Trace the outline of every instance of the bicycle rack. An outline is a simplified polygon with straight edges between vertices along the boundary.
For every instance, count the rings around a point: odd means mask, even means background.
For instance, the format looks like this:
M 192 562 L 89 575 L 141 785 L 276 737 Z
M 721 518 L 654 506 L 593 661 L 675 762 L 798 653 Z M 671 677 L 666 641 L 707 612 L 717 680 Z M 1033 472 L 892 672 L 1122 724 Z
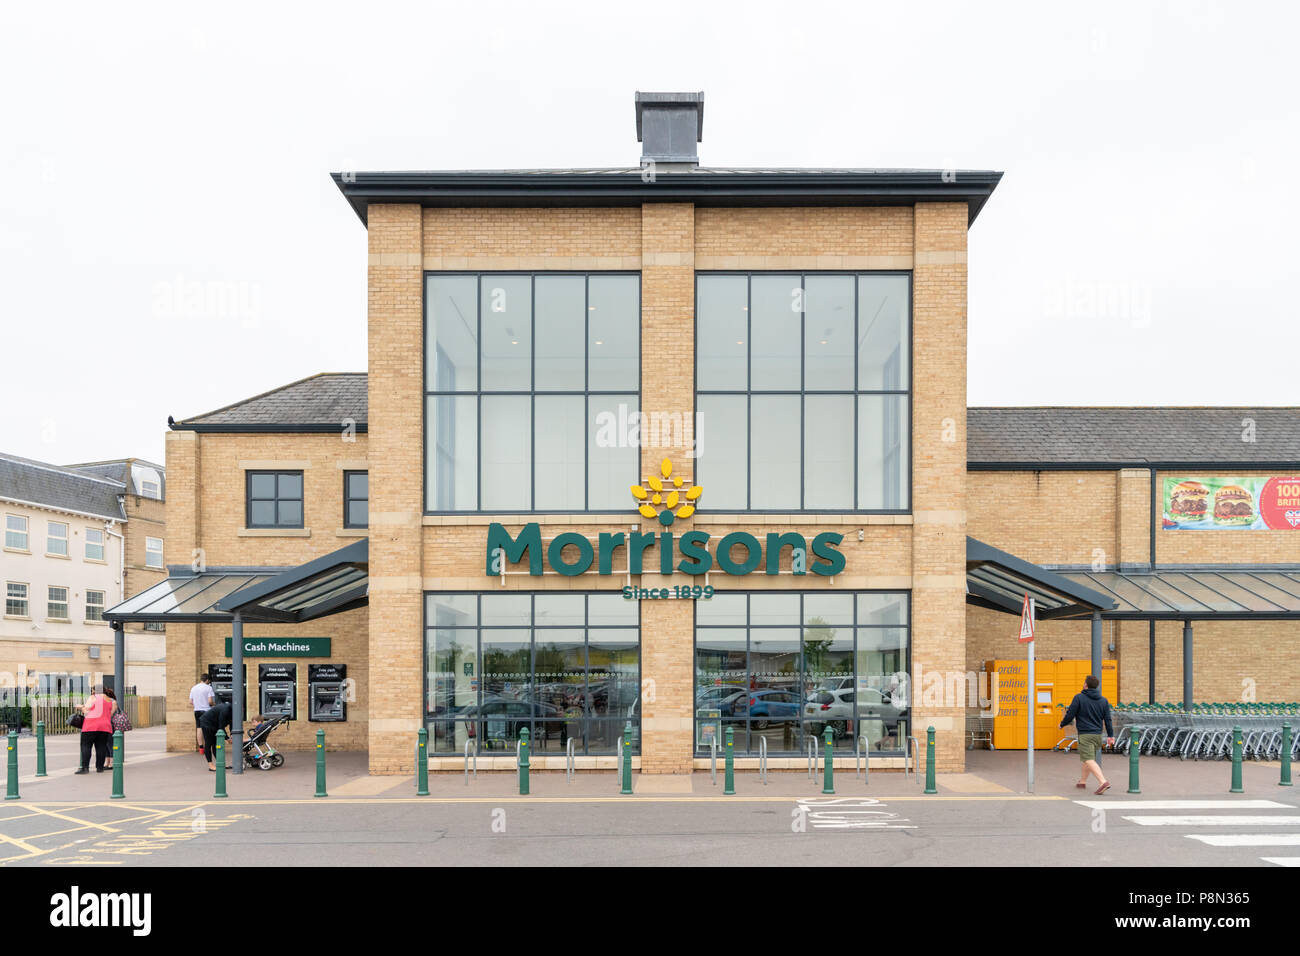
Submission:
M 808 776 L 811 782 L 816 783 L 817 767 L 817 749 L 815 739 L 810 736 L 807 741 Z
M 623 773 L 624 748 L 622 735 L 620 734 L 617 745 L 617 778 L 621 784 Z
M 711 759 L 711 777 L 712 785 L 716 786 L 717 780 L 717 753 L 718 749 L 716 735 L 710 739 Z
M 864 786 L 869 784 L 869 761 L 870 753 L 867 739 L 864 735 L 860 735 L 855 740 L 855 777 L 858 775 L 860 758 L 865 757 L 863 764 L 864 770 L 863 774 L 864 778 Z
M 575 738 L 569 737 L 566 744 L 566 782 L 570 783 L 573 782 L 575 775 Z
M 759 741 L 759 774 L 762 785 L 767 785 L 767 740 L 765 736 L 760 736 Z
M 909 746 L 905 750 L 904 756 L 905 760 L 905 780 L 908 772 L 908 755 L 910 751 L 913 756 L 911 770 L 913 776 L 919 785 L 921 781 L 919 774 L 919 741 L 917 737 L 910 735 L 905 739 L 909 742 Z
M 470 756 L 470 749 L 473 745 L 473 755 L 474 777 L 477 778 L 477 760 L 478 752 L 477 741 L 473 739 L 467 739 L 464 748 L 465 785 L 468 786 L 469 782 Z

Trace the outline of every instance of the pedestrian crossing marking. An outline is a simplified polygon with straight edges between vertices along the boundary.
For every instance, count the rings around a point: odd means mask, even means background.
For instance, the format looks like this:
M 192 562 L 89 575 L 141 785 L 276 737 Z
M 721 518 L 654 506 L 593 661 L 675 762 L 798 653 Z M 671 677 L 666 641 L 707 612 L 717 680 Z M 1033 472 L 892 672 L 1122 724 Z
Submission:
M 1216 835 L 1194 834 L 1187 834 L 1188 838 L 1213 846 L 1300 846 L 1300 834 L 1224 834 Z
M 1142 826 L 1300 826 L 1300 816 L 1223 816 L 1171 815 L 1169 816 L 1125 816 L 1124 819 Z
M 1075 800 L 1077 804 L 1093 809 L 1124 810 L 1198 810 L 1241 809 L 1295 809 L 1295 805 L 1268 800 L 1135 800 L 1131 801 L 1117 800 L 1095 801 Z
M 1300 857 L 1261 857 L 1262 860 L 1278 865 L 1286 867 L 1300 867 Z

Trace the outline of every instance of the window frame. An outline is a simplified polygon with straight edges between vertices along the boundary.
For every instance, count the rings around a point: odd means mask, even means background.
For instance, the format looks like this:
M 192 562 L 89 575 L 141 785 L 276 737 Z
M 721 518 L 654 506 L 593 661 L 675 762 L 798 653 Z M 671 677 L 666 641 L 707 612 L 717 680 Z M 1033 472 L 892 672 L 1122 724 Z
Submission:
M 906 635 L 906 650 L 898 671 L 908 676 L 908 708 L 902 717 L 912 735 L 919 692 L 911 684 L 912 667 L 915 638 L 914 624 L 915 610 L 914 590 L 886 588 L 837 591 L 788 589 L 747 589 L 724 592 L 729 595 L 745 596 L 745 622 L 741 624 L 704 624 L 704 630 L 744 630 L 746 635 L 745 652 L 747 674 L 751 671 L 752 633 L 756 630 L 799 630 L 800 683 L 802 687 L 807 655 L 804 647 L 807 624 L 803 623 L 803 599 L 809 595 L 850 594 L 854 597 L 852 632 L 853 687 L 854 734 L 835 743 L 835 752 L 840 755 L 853 752 L 862 725 L 856 692 L 860 689 L 858 667 L 859 631 L 902 629 Z M 859 596 L 874 594 L 905 595 L 907 604 L 906 618 L 902 624 L 858 624 L 857 617 Z M 777 594 L 796 595 L 800 597 L 799 624 L 753 624 L 750 598 Z M 709 753 L 696 745 L 699 735 L 696 701 L 700 692 L 698 648 L 700 629 L 697 601 L 692 606 L 692 752 L 695 758 Z M 743 718 L 720 718 L 720 723 L 742 724 L 746 732 L 745 739 L 735 741 L 734 749 L 739 756 L 757 757 L 759 753 L 752 726 L 754 718 L 747 713 Z M 819 721 L 808 721 L 802 712 L 806 701 L 801 691 L 797 703 L 798 714 L 792 721 L 800 726 Z M 885 751 L 870 750 L 868 756 L 896 757 L 906 751 L 906 743 L 900 749 Z M 797 743 L 794 751 L 772 750 L 773 754 L 788 756 L 800 754 Z M 800 731 L 800 740 L 807 740 Z M 743 693 L 753 693 L 746 688 Z
M 644 649 L 642 603 L 636 602 L 636 624 L 591 624 L 589 597 L 620 594 L 603 590 L 475 591 L 453 590 L 423 590 L 421 597 L 422 640 L 421 649 L 422 692 L 420 718 L 423 726 L 430 730 L 430 754 L 448 756 L 450 752 L 436 750 L 432 725 L 439 722 L 483 724 L 484 718 L 480 712 L 470 719 L 433 716 L 430 712 L 429 652 L 431 636 L 439 629 L 473 632 L 475 640 L 475 659 L 477 688 L 474 693 L 475 707 L 481 708 L 487 687 L 482 672 L 484 632 L 525 630 L 529 632 L 529 654 L 531 671 L 535 678 L 537 670 L 536 655 L 539 632 L 581 630 L 584 635 L 583 647 L 586 660 L 583 685 L 585 694 L 590 692 L 592 668 L 590 654 L 593 633 L 635 631 L 638 663 L 636 680 L 638 713 L 631 721 L 635 729 L 636 740 L 633 750 L 634 756 L 642 753 L 644 717 L 641 699 L 644 689 Z M 536 597 L 581 595 L 584 599 L 583 624 L 537 624 Z M 453 595 L 474 597 L 476 622 L 472 625 L 440 625 L 429 620 L 429 597 Z M 516 596 L 521 594 L 529 597 L 530 624 L 483 624 L 483 597 Z M 627 718 L 593 718 L 585 716 L 579 719 L 585 730 L 588 724 L 604 722 L 627 724 Z M 611 756 L 603 751 L 593 752 L 586 745 L 577 756 Z M 528 723 L 532 735 L 538 720 L 534 711 Z
M 305 520 L 306 516 L 305 501 L 306 496 L 305 475 L 303 469 L 246 469 L 244 473 L 245 479 L 245 529 L 268 530 L 294 530 L 306 528 Z M 277 521 L 271 524 L 255 524 L 252 520 L 252 506 L 254 501 L 274 501 Z M 276 485 L 275 498 L 252 497 L 252 482 L 253 476 L 274 475 Z M 300 521 L 296 524 L 282 524 L 278 523 L 280 501 L 296 501 L 300 504 Z M 281 498 L 279 492 L 279 477 L 293 475 L 298 477 L 301 489 L 300 498 Z
M 54 585 L 47 585 L 47 609 L 46 620 L 60 623 L 70 621 L 70 600 L 72 592 L 68 586 Z M 62 604 L 66 613 L 61 617 L 55 616 L 50 613 L 50 608 L 56 604 Z M 56 589 L 64 592 L 63 601 L 54 601 L 52 593 Z
M 70 558 L 69 546 L 71 534 L 70 523 L 51 520 L 47 520 L 47 540 L 45 552 L 46 556 L 65 558 Z M 51 543 L 60 539 L 52 533 L 55 527 L 62 527 L 64 533 L 62 537 L 63 549 L 61 553 L 51 549 Z
M 638 270 L 513 270 L 509 271 L 425 270 L 422 274 L 421 360 L 423 365 L 421 422 L 423 515 L 550 514 L 624 514 L 624 508 L 590 509 L 590 479 L 593 436 L 590 432 L 590 400 L 592 396 L 633 395 L 634 405 L 630 412 L 640 412 L 642 403 L 644 344 L 643 324 L 644 286 L 642 272 Z M 590 338 L 590 278 L 595 277 L 635 277 L 637 294 L 636 311 L 637 370 L 635 388 L 595 389 L 590 388 L 591 355 L 587 352 L 584 363 L 582 390 L 537 390 L 536 278 L 571 276 L 584 278 L 584 313 L 583 333 L 584 349 Z M 436 278 L 468 277 L 478 280 L 478 308 L 476 318 L 477 371 L 474 390 L 431 389 L 431 371 L 427 359 L 429 323 L 428 308 L 429 279 Z M 526 389 L 496 390 L 483 388 L 482 317 L 482 281 L 486 278 L 511 278 L 529 278 L 530 284 L 530 363 L 529 384 Z M 538 397 L 582 397 L 584 406 L 584 502 L 581 508 L 537 509 L 536 406 Z M 429 500 L 429 481 L 430 447 L 428 441 L 429 400 L 435 397 L 473 398 L 476 410 L 476 508 L 450 510 L 433 508 Z M 529 507 L 482 508 L 483 474 L 483 401 L 484 397 L 526 397 L 529 401 L 530 466 Z M 629 486 L 641 482 L 640 451 L 638 447 L 635 466 L 628 478 Z
M 84 540 L 83 553 L 83 560 L 99 563 L 107 563 L 106 538 L 106 533 L 103 529 L 91 527 L 85 527 L 86 536 Z M 93 534 L 97 534 L 100 538 L 99 542 L 94 546 L 99 548 L 101 552 L 101 556 L 96 558 L 90 555 L 89 550 L 93 545 L 89 537 Z
M 164 539 L 159 537 L 145 536 L 145 567 L 150 569 L 159 570 L 165 570 L 164 545 Z M 150 563 L 150 555 L 154 553 L 158 554 L 159 558 L 159 562 L 157 565 Z M 155 550 L 150 548 L 150 542 L 158 541 L 158 548 Z
M 29 518 L 25 515 L 6 513 L 5 518 L 5 530 L 4 549 L 30 553 L 30 543 L 31 523 Z M 9 527 L 10 518 L 21 520 L 24 528 L 21 532 L 14 530 Z M 21 535 L 23 539 L 23 545 L 10 545 L 9 540 L 9 534 Z
M 30 582 L 6 581 L 4 616 L 14 618 L 31 620 L 30 593 L 31 589 Z M 21 614 L 11 613 L 9 606 L 10 601 L 17 601 L 21 600 L 26 612 Z M 10 594 L 10 588 L 17 586 L 23 588 L 23 595 L 21 599 L 14 597 Z
M 346 529 L 368 529 L 369 497 L 368 469 L 352 469 L 343 471 L 343 522 L 342 527 Z M 367 475 L 367 493 L 365 498 L 355 498 L 350 496 L 350 478 L 356 475 Z M 362 524 L 355 524 L 350 521 L 350 504 L 365 500 L 367 520 Z
M 85 610 L 85 615 L 84 620 L 88 623 L 104 623 L 103 614 L 106 608 L 106 590 L 87 589 L 84 596 Z M 90 598 L 92 594 L 98 594 L 100 598 L 99 602 L 92 602 Z M 99 612 L 98 616 L 92 617 L 91 609 L 98 606 Z
M 140 496 L 155 500 L 161 500 L 161 483 L 150 480 L 142 480 L 140 486 Z
M 697 270 L 694 274 L 693 416 L 698 433 L 699 396 L 739 396 L 746 400 L 746 506 L 739 508 L 710 507 L 709 511 L 720 514 L 858 514 L 907 515 L 912 513 L 915 462 L 912 446 L 914 431 L 915 355 L 914 274 L 912 270 Z M 851 389 L 811 390 L 807 387 L 807 302 L 800 314 L 800 385 L 798 389 L 756 390 L 753 383 L 752 278 L 781 277 L 798 278 L 801 291 L 806 289 L 806 277 L 847 277 L 853 279 L 854 311 L 853 385 Z M 860 278 L 901 276 L 907 280 L 906 330 L 908 374 L 905 389 L 859 388 L 859 357 L 858 333 Z M 742 277 L 746 278 L 746 388 L 712 389 L 701 392 L 699 378 L 700 317 L 699 306 L 700 277 Z M 850 398 L 853 408 L 852 434 L 853 438 L 853 508 L 806 508 L 806 399 L 818 396 L 842 396 Z M 907 428 L 902 444 L 907 449 L 908 465 L 904 488 L 905 504 L 900 508 L 862 508 L 858 506 L 861 476 L 859 472 L 859 411 L 862 396 L 904 396 L 906 400 Z M 799 398 L 799 426 L 800 432 L 799 463 L 800 507 L 752 508 L 754 481 L 751 465 L 753 454 L 753 428 L 752 405 L 756 397 L 795 396 Z M 696 478 L 707 483 L 708 477 L 697 466 Z

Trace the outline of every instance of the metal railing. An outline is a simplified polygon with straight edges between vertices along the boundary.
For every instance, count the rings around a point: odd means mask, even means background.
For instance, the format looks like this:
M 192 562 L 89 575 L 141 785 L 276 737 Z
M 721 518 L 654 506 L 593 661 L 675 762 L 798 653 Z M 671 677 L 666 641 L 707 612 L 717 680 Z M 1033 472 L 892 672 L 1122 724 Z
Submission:
M 768 750 L 767 745 L 767 740 L 765 736 L 760 736 L 759 741 L 759 772 L 760 780 L 763 785 L 767 785 Z
M 717 780 L 717 759 L 718 747 L 716 734 L 710 739 L 711 761 L 711 781 L 713 786 L 716 786 Z
M 869 769 L 870 753 L 868 741 L 865 735 L 860 735 L 855 740 L 855 776 L 862 772 L 864 779 L 864 785 L 869 784 Z M 863 762 L 861 766 L 858 764 L 861 759 Z
M 815 784 L 817 783 L 818 760 L 818 749 L 816 743 L 815 737 L 809 736 L 806 741 L 809 780 Z
M 909 752 L 912 756 L 911 765 L 911 771 L 918 784 L 921 782 L 919 771 L 919 739 L 913 735 L 906 736 L 907 745 L 904 750 L 905 769 L 905 780 L 909 769 Z
M 568 737 L 566 744 L 566 783 L 572 783 L 575 778 L 575 737 Z
M 1294 729 L 1300 722 L 1300 704 L 1289 702 L 1248 703 L 1247 702 L 1195 703 L 1190 711 L 1177 704 L 1128 704 L 1115 707 L 1116 751 L 1125 754 L 1131 747 L 1131 730 L 1138 730 L 1138 750 L 1142 755 L 1176 756 L 1184 760 L 1224 760 L 1231 756 L 1233 726 L 1239 726 L 1242 731 L 1244 759 L 1271 760 L 1280 759 L 1282 723 L 1290 721 Z M 1300 753 L 1300 744 L 1293 736 L 1292 757 Z
M 476 739 L 471 738 L 466 740 L 464 751 L 464 765 L 465 785 L 468 786 L 470 777 L 470 754 L 471 746 L 473 749 L 473 772 L 476 780 L 477 774 L 477 766 L 478 748 Z

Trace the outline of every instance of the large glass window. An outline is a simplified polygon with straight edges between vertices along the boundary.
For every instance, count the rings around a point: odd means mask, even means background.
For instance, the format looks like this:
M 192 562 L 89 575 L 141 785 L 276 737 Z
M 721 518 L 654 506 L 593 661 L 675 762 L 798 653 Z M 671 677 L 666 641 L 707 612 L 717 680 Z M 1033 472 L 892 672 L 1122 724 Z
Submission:
M 910 275 L 890 273 L 845 274 L 831 273 L 752 274 L 702 273 L 697 276 L 696 405 L 701 450 L 697 480 L 708 488 L 712 511 L 869 511 L 906 512 L 910 507 Z
M 573 512 L 623 509 L 627 487 L 638 482 L 639 450 L 626 424 L 640 405 L 640 276 L 620 273 L 464 274 L 427 274 L 425 300 L 426 437 L 426 512 Z
M 344 528 L 366 528 L 368 524 L 368 471 L 343 471 L 344 495 Z
M 620 594 L 553 593 L 497 594 L 426 594 L 426 716 L 435 753 L 462 753 L 471 740 L 481 753 L 514 753 L 520 730 L 528 727 L 534 752 L 563 754 L 572 738 L 576 754 L 614 754 L 625 725 L 630 722 L 639 745 L 640 685 L 639 608 Z
M 905 592 L 730 592 L 696 603 L 695 642 L 696 750 L 708 751 L 710 736 L 718 735 L 720 745 L 728 727 L 732 728 L 735 752 L 757 754 L 764 737 L 769 753 L 804 753 L 811 737 L 821 745 L 825 728 L 831 727 L 837 752 L 853 752 L 856 740 L 864 736 L 870 753 L 897 753 L 904 748 L 910 722 L 909 668 L 909 595 Z

